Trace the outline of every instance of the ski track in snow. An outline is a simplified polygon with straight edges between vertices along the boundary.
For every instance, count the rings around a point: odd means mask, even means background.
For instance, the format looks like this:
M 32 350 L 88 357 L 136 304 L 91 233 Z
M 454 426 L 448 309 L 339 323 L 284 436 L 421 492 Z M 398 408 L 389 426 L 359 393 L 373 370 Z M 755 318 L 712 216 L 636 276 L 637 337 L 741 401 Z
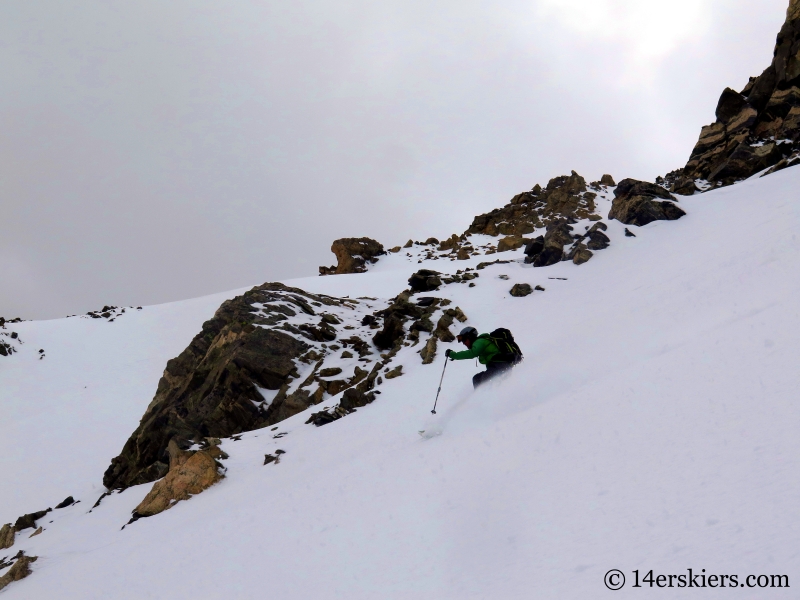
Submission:
M 623 236 L 624 224 L 606 220 L 611 246 L 579 268 L 568 262 L 537 270 L 517 262 L 483 269 L 473 288 L 453 283 L 433 294 L 453 300 L 481 332 L 504 326 L 512 330 L 527 358 L 509 377 L 472 392 L 473 360 L 448 365 L 436 415 L 430 415 L 448 344 L 441 344 L 434 364 L 422 366 L 416 347 L 402 349 L 392 365 L 403 364 L 403 376 L 384 383 L 376 402 L 320 429 L 303 423 L 316 406 L 277 425 L 224 441 L 226 478 L 199 496 L 120 530 L 151 484 L 110 495 L 88 513 L 102 491 L 102 473 L 121 448 L 151 400 L 167 360 L 179 354 L 223 301 L 243 290 L 129 312 L 112 322 L 77 318 L 13 324 L 23 343 L 12 357 L 0 357 L 0 524 L 56 504 L 69 494 L 82 502 L 43 517 L 44 533 L 32 539 L 28 529 L 0 557 L 22 551 L 39 557 L 32 576 L 5 589 L 7 598 L 130 598 L 437 599 L 596 598 L 608 594 L 602 578 L 609 569 L 622 569 L 630 583 L 614 597 L 797 598 L 792 589 L 631 589 L 631 571 L 681 574 L 690 569 L 716 574 L 788 574 L 794 588 L 800 585 L 800 468 L 798 340 L 800 336 L 800 168 L 680 200 L 688 216 L 635 229 L 636 239 Z M 386 300 L 404 289 L 409 275 L 421 267 L 451 273 L 487 260 L 521 258 L 521 251 L 457 261 L 418 261 L 424 249 L 382 257 L 369 273 L 300 279 L 284 283 L 315 293 Z M 520 281 L 547 288 L 525 298 L 512 298 L 507 290 Z M 284 449 L 280 464 L 263 466 L 263 456 Z M 417 431 L 442 432 L 424 440 Z

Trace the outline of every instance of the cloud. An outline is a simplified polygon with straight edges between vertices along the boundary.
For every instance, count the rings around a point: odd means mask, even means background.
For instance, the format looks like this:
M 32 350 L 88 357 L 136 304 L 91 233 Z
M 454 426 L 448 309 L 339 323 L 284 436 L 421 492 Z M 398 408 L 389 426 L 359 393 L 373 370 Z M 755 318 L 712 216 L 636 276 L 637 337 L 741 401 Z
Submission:
M 629 71 L 625 74 L 630 77 L 652 74 L 654 63 L 674 52 L 689 40 L 704 36 L 707 32 L 711 23 L 712 7 L 708 0 L 674 0 L 667 2 L 660 0 L 539 0 L 536 12 L 537 17 L 557 22 L 560 27 L 579 35 L 587 42 L 599 46 L 613 45 L 622 48 Z

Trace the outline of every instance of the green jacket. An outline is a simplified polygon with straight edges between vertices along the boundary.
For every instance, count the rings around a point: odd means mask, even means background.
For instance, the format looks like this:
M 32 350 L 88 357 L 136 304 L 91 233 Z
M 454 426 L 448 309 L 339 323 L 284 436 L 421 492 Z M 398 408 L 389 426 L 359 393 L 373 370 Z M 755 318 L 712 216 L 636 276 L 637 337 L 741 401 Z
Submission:
M 500 351 L 496 344 L 491 339 L 489 334 L 481 334 L 473 343 L 471 348 L 460 352 L 452 352 L 449 357 L 454 360 L 462 360 L 478 358 L 480 363 L 485 365 L 491 363 Z

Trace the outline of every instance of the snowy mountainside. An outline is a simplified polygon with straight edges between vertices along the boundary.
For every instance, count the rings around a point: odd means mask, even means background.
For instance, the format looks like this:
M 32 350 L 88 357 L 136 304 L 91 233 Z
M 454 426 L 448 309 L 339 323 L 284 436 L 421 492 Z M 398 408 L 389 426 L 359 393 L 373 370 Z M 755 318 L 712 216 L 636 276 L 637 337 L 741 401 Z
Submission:
M 430 414 L 448 343 L 441 341 L 433 364 L 422 365 L 423 334 L 418 345 L 404 338 L 386 369 L 402 366 L 402 375 L 375 385 L 375 401 L 322 428 L 306 423 L 312 414 L 336 402 L 331 394 L 284 421 L 219 440 L 225 479 L 160 514 L 125 525 L 153 484 L 135 485 L 101 499 L 103 471 L 150 404 L 165 363 L 181 352 L 223 301 L 243 291 L 144 309 L 110 322 L 78 318 L 13 324 L 23 343 L 14 355 L 0 359 L 0 445 L 6 484 L 0 491 L 0 523 L 55 504 L 68 494 L 81 501 L 36 520 L 44 531 L 32 538 L 30 528 L 17 532 L 13 547 L 0 553 L 38 556 L 31 575 L 2 591 L 10 598 L 274 597 L 289 598 L 594 598 L 607 593 L 602 577 L 610 569 L 684 573 L 689 568 L 720 574 L 785 574 L 797 580 L 800 458 L 797 355 L 800 248 L 800 169 L 792 168 L 678 201 L 688 215 L 674 222 L 655 221 L 626 236 L 624 224 L 606 218 L 611 206 L 606 192 L 596 202 L 612 243 L 584 266 L 566 260 L 541 269 L 524 263 L 523 248 L 495 254 L 490 236 L 470 236 L 477 254 L 450 263 L 451 255 L 420 244 L 383 257 L 366 272 L 283 282 L 312 294 L 362 300 L 372 312 L 389 306 L 419 268 L 440 271 L 443 279 L 469 269 L 480 276 L 424 293 L 456 305 L 481 332 L 504 326 L 512 330 L 527 358 L 507 378 L 472 392 L 475 364 L 464 360 L 447 366 L 437 416 Z M 740 589 L 742 598 L 793 598 L 791 589 Z M 508 292 L 517 282 L 545 288 L 519 299 Z M 685 589 L 658 589 L 659 598 L 684 597 Z M 728 589 L 704 589 L 704 597 L 728 597 Z M 587 219 L 572 225 L 578 234 L 596 221 Z M 648 594 L 626 586 L 619 597 Z M 417 430 L 442 432 L 424 441 Z M 281 458 L 265 465 L 265 454 Z

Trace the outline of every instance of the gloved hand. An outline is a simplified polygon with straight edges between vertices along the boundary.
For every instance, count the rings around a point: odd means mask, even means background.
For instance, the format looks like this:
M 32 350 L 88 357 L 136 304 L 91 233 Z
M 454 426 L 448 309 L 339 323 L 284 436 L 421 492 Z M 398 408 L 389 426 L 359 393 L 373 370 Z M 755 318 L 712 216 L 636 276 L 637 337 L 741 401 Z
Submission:
M 448 348 L 445 352 L 445 356 L 446 358 L 450 358 L 452 353 L 453 353 L 452 349 L 450 349 Z

